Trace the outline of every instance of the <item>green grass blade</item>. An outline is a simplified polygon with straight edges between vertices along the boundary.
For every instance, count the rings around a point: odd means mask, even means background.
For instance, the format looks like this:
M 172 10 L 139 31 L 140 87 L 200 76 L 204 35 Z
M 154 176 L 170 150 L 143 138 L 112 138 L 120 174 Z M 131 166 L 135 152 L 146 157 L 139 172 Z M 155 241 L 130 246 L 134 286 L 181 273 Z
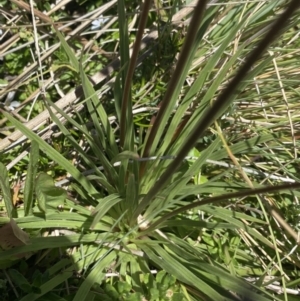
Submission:
M 116 204 L 123 200 L 118 196 L 120 195 L 112 194 L 102 199 L 93 211 L 93 213 L 91 214 L 95 215 L 93 221 L 92 226 L 91 224 L 91 229 L 95 229 L 94 228 L 96 225 L 107 212 L 109 210 Z
M 201 262 L 198 257 L 185 251 L 181 248 L 174 244 L 167 244 L 164 251 L 161 249 L 162 255 L 164 252 L 169 255 L 174 260 L 180 263 L 186 267 L 195 274 L 195 275 L 209 283 L 213 284 L 212 287 L 217 288 L 219 293 L 224 289 L 224 293 L 229 290 L 243 296 L 247 296 L 251 295 L 254 300 L 261 300 L 267 301 L 266 297 L 259 295 L 255 296 L 252 289 L 252 285 L 248 283 L 244 280 L 229 274 L 220 264 L 219 268 L 218 265 L 207 264 L 206 262 Z M 231 301 L 230 295 L 227 295 Z M 161 239 L 161 237 L 159 236 L 156 238 Z M 166 240 L 166 244 L 170 241 Z M 199 265 L 199 260 L 201 263 Z
M 126 191 L 126 203 L 127 201 L 126 208 L 130 209 L 129 210 L 129 215 L 131 220 L 132 214 L 137 207 L 138 205 L 139 196 L 138 193 L 138 187 L 136 184 L 135 174 L 130 173 L 128 179 L 128 181 Z
M 31 293 L 19 300 L 22 301 L 32 301 L 37 300 L 41 297 L 47 293 L 52 291 L 59 285 L 65 281 L 73 276 L 74 272 L 74 268 L 73 266 L 70 270 L 70 268 L 64 271 L 63 271 L 54 277 L 52 279 L 41 285 L 40 290 L 41 288 L 41 294 L 37 294 Z
M 24 190 L 24 215 L 27 216 L 32 214 L 33 200 L 34 192 L 35 180 L 37 172 L 39 156 L 39 146 L 37 142 L 33 140 L 31 144 L 30 156 L 29 161 L 26 178 Z
M 97 280 L 98 284 L 100 282 L 104 279 L 105 275 L 103 272 L 105 268 L 109 267 L 116 258 L 117 255 L 115 251 L 111 251 L 111 252 L 107 254 L 104 258 L 100 259 L 96 264 L 96 265 L 86 278 L 79 288 L 73 300 L 74 301 L 80 301 L 85 300 L 86 297 L 90 291 L 93 285 Z
M 59 227 L 77 230 L 75 229 L 89 230 L 95 217 L 90 216 L 90 211 L 86 214 L 66 213 L 62 213 L 58 214 L 53 211 L 45 215 L 41 213 L 37 213 L 33 216 L 23 217 L 16 220 L 17 224 L 22 228 L 35 229 L 33 228 L 41 229 Z M 102 218 L 101 222 L 97 223 L 94 229 L 106 232 L 110 230 L 114 222 L 114 220 L 107 215 Z M 7 223 L 10 221 L 9 218 L 1 218 L 0 223 Z
M 118 75 L 121 80 L 121 84 L 120 88 L 121 92 L 121 95 L 123 95 L 125 86 L 126 78 L 128 71 L 129 64 L 130 60 L 129 48 L 128 21 L 126 15 L 126 9 L 124 0 L 118 0 L 118 23 L 119 27 L 120 49 L 120 54 L 121 66 L 120 75 Z M 128 126 L 128 121 L 131 122 L 132 119 L 128 120 L 132 112 L 131 110 L 129 114 L 129 109 L 131 109 L 132 104 L 131 103 L 131 91 L 128 91 L 128 95 L 129 99 L 128 104 L 129 107 L 126 106 L 122 103 L 123 97 L 119 98 L 120 104 L 117 106 L 121 108 L 121 115 L 120 121 L 123 128 L 124 125 Z M 121 142 L 121 146 L 126 150 L 132 150 L 133 138 L 133 134 L 130 130 L 130 128 L 126 129 L 121 129 L 122 134 L 121 137 L 122 141 Z M 123 169 L 122 173 L 125 174 L 127 169 L 126 161 L 125 163 L 124 161 L 121 167 Z M 124 134 L 128 129 L 128 135 L 125 136 Z M 126 146 L 125 143 L 125 138 L 126 140 Z
M 89 111 L 91 115 L 93 122 L 97 132 L 101 138 L 103 148 L 105 149 L 109 148 L 110 151 L 108 153 L 112 159 L 118 153 L 118 149 L 112 129 L 105 110 L 102 105 L 91 83 L 85 73 L 82 64 L 80 64 L 80 75 L 82 83 L 84 94 L 86 98 L 88 98 L 87 102 Z M 107 138 L 108 144 L 104 143 Z M 103 131 L 102 129 L 103 126 Z
M 182 117 L 193 100 L 194 96 L 201 91 L 206 80 L 208 76 L 212 71 L 216 64 L 220 61 L 221 57 L 225 50 L 232 41 L 239 30 L 241 30 L 244 25 L 246 18 L 240 22 L 232 27 L 223 38 L 224 40 L 221 44 L 216 51 L 207 62 L 197 78 L 191 87 L 190 87 L 180 105 L 176 111 L 171 123 L 165 136 L 164 141 L 161 148 L 159 152 L 163 154 L 169 146 L 172 139 L 175 131 L 179 124 L 182 119 Z M 212 86 L 209 89 L 214 93 L 206 93 L 205 96 L 208 99 L 212 99 L 212 96 L 220 85 L 220 82 L 224 80 L 224 75 L 223 77 L 220 73 L 216 79 L 218 83 L 213 82 Z M 225 75 L 239 56 L 244 47 L 240 47 L 228 64 L 226 69 L 226 71 L 224 67 L 221 71 Z M 199 44 L 201 39 L 208 24 L 204 24 L 197 38 Z M 207 105 L 205 99 L 201 99 L 201 103 L 206 103 L 200 106 L 204 107 Z M 200 117 L 198 113 L 195 112 L 195 116 Z M 178 146 L 182 143 L 178 142 L 175 146 Z M 174 149 L 175 150 L 171 153 L 175 153 L 179 150 Z M 190 128 L 185 131 L 189 132 Z
M 111 178 L 116 178 L 117 174 L 115 170 L 109 162 L 103 152 L 99 147 L 95 141 L 94 137 L 92 137 L 85 127 L 76 122 L 75 120 L 66 114 L 53 103 L 49 100 L 47 100 L 51 106 L 69 122 L 75 127 L 83 134 L 84 134 L 90 146 L 93 150 L 93 152 L 99 159 L 102 163 L 108 173 L 111 174 Z M 94 169 L 96 174 L 100 177 L 102 185 L 110 191 L 115 192 L 115 189 L 111 189 L 112 187 L 107 181 L 105 176 L 96 166 L 92 161 L 87 158 L 85 153 L 82 149 L 78 144 L 72 137 L 67 129 L 63 125 L 51 110 L 52 109 L 48 108 L 51 116 L 60 129 L 71 142 L 75 143 L 74 146 L 88 165 L 89 165 L 91 169 Z
M 66 41 L 64 37 L 60 32 L 60 31 L 53 27 L 56 32 L 57 35 L 60 41 L 62 46 L 69 58 L 70 62 L 72 66 L 76 71 L 77 72 L 79 72 L 79 64 L 78 60 L 75 55 L 73 51 L 70 47 Z
M 122 106 L 120 124 L 120 144 L 123 149 L 128 150 L 132 150 L 133 144 L 133 139 L 134 133 L 133 129 L 132 102 L 131 88 L 132 80 L 141 44 L 142 39 L 146 25 L 148 17 L 150 7 L 152 0 L 145 0 L 143 4 L 138 27 L 138 30 L 133 48 L 132 54 L 130 60 L 128 55 L 129 65 L 127 69 L 125 81 L 123 81 L 122 90 Z M 127 31 L 123 38 L 121 36 L 121 30 L 120 33 L 120 39 L 125 41 L 121 44 L 121 52 L 125 51 L 124 52 L 124 58 L 127 53 L 126 53 L 129 48 L 129 40 Z M 123 8 L 124 3 L 122 0 L 122 8 L 120 4 L 121 19 L 123 18 L 124 6 Z M 120 21 L 119 17 L 119 27 L 125 20 Z M 124 46 L 124 51 L 122 48 Z
M 17 217 L 17 214 L 13 205 L 12 200 L 11 192 L 10 187 L 8 173 L 6 168 L 0 161 L 0 186 L 2 193 L 3 198 L 6 209 L 7 214 L 9 218 L 16 217 Z
M 183 174 L 178 177 L 179 179 L 172 182 L 163 192 L 166 196 L 165 200 L 163 203 L 160 198 L 155 198 L 150 204 L 146 211 L 145 215 L 144 215 L 146 219 L 153 219 L 159 212 L 164 210 L 166 205 L 169 206 L 173 203 L 173 200 L 176 195 L 180 194 L 180 191 L 185 187 L 187 182 L 200 170 L 201 170 L 201 166 L 205 163 L 207 158 L 220 146 L 220 140 L 216 139 L 201 155 L 197 161 L 189 168 L 187 172 Z M 141 210 L 142 207 L 146 205 L 142 200 L 139 206 L 138 210 Z
M 289 6 L 287 10 L 279 17 L 265 36 L 258 44 L 258 45 L 250 54 L 248 58 L 228 85 L 218 97 L 211 107 L 207 108 L 203 114 L 202 118 L 198 121 L 196 125 L 189 134 L 187 139 L 181 148 L 175 160 L 169 165 L 167 169 L 160 178 L 160 181 L 156 182 L 147 195 L 143 199 L 143 204 L 148 204 L 153 196 L 159 192 L 168 181 L 170 177 L 179 166 L 181 161 L 184 159 L 195 144 L 197 140 L 214 120 L 223 109 L 227 105 L 232 101 L 235 96 L 235 92 L 240 85 L 240 84 L 247 76 L 252 66 L 260 57 L 270 44 L 277 36 L 280 31 L 282 25 L 286 23 L 298 7 L 300 4 L 293 1 Z
M 125 81 L 128 67 L 129 57 L 130 59 L 129 52 L 129 46 L 128 27 L 128 23 L 126 15 L 125 1 L 123 0 L 118 0 L 118 20 L 119 30 L 120 46 L 121 70 L 122 75 L 121 77 L 122 85 L 123 89 L 125 85 Z
M 46 106 L 52 119 L 72 145 L 74 149 L 78 152 L 86 163 L 91 169 L 95 170 L 95 174 L 97 174 L 101 179 L 101 183 L 106 189 L 111 191 L 112 187 L 105 176 L 97 167 L 91 159 L 89 159 L 85 152 L 72 136 L 65 126 L 61 123 L 58 117 L 53 113 L 51 109 L 47 103 L 45 103 Z M 101 161 L 112 178 L 118 176 L 114 171 L 114 169 L 109 163 L 107 159 L 103 155 L 102 157 L 102 152 L 94 142 L 92 137 L 84 130 L 78 129 L 85 134 L 88 141 L 95 154 L 97 154 Z M 74 125 L 80 125 L 73 121 Z
M 115 141 L 113 133 L 110 127 L 110 124 L 105 111 L 102 106 L 88 78 L 84 72 L 82 64 L 82 61 L 79 63 L 75 55 L 63 36 L 59 31 L 55 29 L 63 47 L 67 54 L 73 67 L 75 68 L 80 75 L 84 93 L 87 99 L 88 107 L 98 134 L 102 137 L 103 149 L 110 149 L 109 153 L 112 158 L 118 151 Z M 99 121 L 97 119 L 97 114 L 96 116 L 95 111 L 90 102 L 91 98 L 99 115 L 101 121 L 104 128 L 104 133 L 99 125 Z M 107 161 L 104 159 L 103 164 L 108 172 L 112 167 L 107 167 Z M 107 138 L 109 143 L 109 147 L 106 146 L 105 142 L 105 138 Z M 111 151 L 113 154 L 112 156 Z
M 268 134 L 263 134 L 252 138 L 246 139 L 246 140 L 235 143 L 230 146 L 230 151 L 231 149 L 232 154 L 236 154 L 246 152 L 248 152 L 256 146 L 261 145 L 259 144 L 265 143 L 270 141 L 274 141 L 275 138 L 276 140 L 276 135 Z M 221 160 L 228 157 L 228 153 L 226 149 L 222 149 L 217 152 L 212 153 L 209 157 L 210 160 Z
M 179 280 L 186 284 L 190 285 L 199 289 L 213 300 L 223 300 L 232 301 L 228 299 L 225 299 L 215 290 L 204 281 L 196 276 L 187 268 L 178 261 L 171 256 L 158 245 L 154 248 L 152 245 L 147 246 L 143 244 L 141 247 L 150 259 L 156 264 L 162 268 L 167 272 L 175 276 Z M 157 253 L 158 255 L 154 254 Z
M 3 111 L 3 115 L 13 124 L 26 136 L 30 139 L 36 141 L 43 152 L 44 152 L 52 159 L 56 162 L 63 168 L 68 171 L 75 180 L 79 182 L 88 193 L 92 196 L 96 198 L 99 196 L 99 193 L 80 171 L 75 167 L 63 156 L 53 148 L 45 141 L 34 133 L 21 123 L 14 118 L 9 114 Z
M 166 122 L 170 115 L 171 110 L 173 109 L 180 89 L 182 85 L 186 75 L 188 63 L 191 63 L 191 55 L 195 46 L 196 37 L 206 8 L 206 1 L 199 1 L 196 6 L 194 12 L 184 44 L 181 50 L 179 58 L 173 75 L 168 85 L 167 90 L 161 103 L 161 105 L 153 125 L 150 130 L 149 135 L 147 138 L 146 143 L 143 154 L 143 157 L 148 157 L 153 154 L 154 149 L 156 149 L 157 144 L 162 136 L 157 133 L 162 131 L 165 126 Z M 176 94 L 173 92 L 176 91 Z
M 44 249 L 50 249 L 64 247 L 69 247 L 87 243 L 94 243 L 99 240 L 106 235 L 98 234 L 88 234 L 84 235 L 80 234 L 76 235 L 61 236 L 55 237 L 46 237 L 30 238 L 30 244 L 23 246 L 14 248 L 6 251 L 0 252 L 0 261 L 1 261 L 13 258 L 18 258 L 18 256 L 27 252 L 36 251 Z

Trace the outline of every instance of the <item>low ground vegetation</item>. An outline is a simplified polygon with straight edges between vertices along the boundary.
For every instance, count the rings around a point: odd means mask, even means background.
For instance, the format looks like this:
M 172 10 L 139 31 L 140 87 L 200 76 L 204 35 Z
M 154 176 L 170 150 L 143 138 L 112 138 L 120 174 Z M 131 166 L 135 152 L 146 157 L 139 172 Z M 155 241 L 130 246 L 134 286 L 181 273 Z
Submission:
M 300 225 L 298 140 L 299 114 L 299 3 L 295 1 L 182 1 L 154 1 L 98 0 L 39 1 L 1 0 L 0 5 L 0 95 L 1 99 L 0 116 L 0 293 L 3 300 L 72 300 L 76 301 L 89 300 L 298 300 L 300 293 L 299 229 Z

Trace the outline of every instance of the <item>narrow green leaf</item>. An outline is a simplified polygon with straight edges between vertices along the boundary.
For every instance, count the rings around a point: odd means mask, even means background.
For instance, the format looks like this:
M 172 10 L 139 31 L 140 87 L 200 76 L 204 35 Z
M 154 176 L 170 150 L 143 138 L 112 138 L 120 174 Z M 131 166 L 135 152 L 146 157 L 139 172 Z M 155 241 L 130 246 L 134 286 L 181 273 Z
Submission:
M 214 54 L 210 58 L 205 65 L 199 74 L 199 75 L 193 84 L 188 90 L 183 100 L 180 105 L 176 111 L 171 123 L 166 134 L 160 151 L 165 151 L 168 147 L 175 131 L 178 125 L 189 106 L 194 99 L 195 95 L 202 89 L 208 76 L 212 71 L 215 66 L 220 60 L 225 50 L 235 37 L 237 32 L 242 28 L 247 19 L 246 16 L 238 23 L 233 25 L 232 29 L 225 34 L 227 35 L 222 37 L 222 43 L 218 47 Z M 241 45 L 235 55 L 231 60 L 231 64 L 227 64 L 226 72 L 224 67 L 221 71 L 226 73 L 228 68 L 234 63 L 239 56 L 243 49 L 244 49 L 245 45 Z M 211 93 L 209 97 L 206 92 L 205 99 L 201 99 L 201 105 L 200 107 L 204 108 L 207 101 L 212 99 L 211 94 L 215 93 L 216 90 L 219 86 L 219 82 L 218 85 L 214 85 L 213 93 Z M 204 23 L 199 33 L 195 44 L 197 45 L 201 40 L 202 35 L 203 35 L 208 24 Z M 172 148 L 172 153 L 177 153 L 181 143 L 179 142 Z M 216 80 L 220 81 L 224 80 L 224 76 L 218 75 Z M 188 133 L 192 130 L 188 128 L 184 131 Z M 195 111 L 195 116 L 200 117 L 199 113 Z M 186 138 L 186 133 L 182 136 Z M 209 90 L 212 90 L 211 86 Z M 195 48 L 193 54 L 196 50 Z
M 16 217 L 16 215 L 17 215 L 12 203 L 12 199 L 9 181 L 8 173 L 6 168 L 0 161 L 0 186 L 2 193 L 3 199 L 5 204 L 6 210 L 8 217 Z
M 244 230 L 260 241 L 264 244 L 272 248 L 273 245 L 266 237 L 262 235 L 257 231 L 251 227 L 248 226 L 244 223 L 236 218 L 236 213 L 238 212 L 233 212 L 229 210 L 224 208 L 205 205 L 206 206 L 201 206 L 201 209 L 210 214 L 212 214 L 216 217 L 217 217 L 234 225 Z M 242 215 L 238 215 L 242 218 L 244 216 Z
M 60 236 L 54 237 L 43 237 L 33 238 L 30 240 L 30 244 L 14 248 L 6 251 L 0 252 L 0 262 L 5 260 L 10 259 L 18 258 L 19 255 L 27 252 L 36 251 L 44 249 L 50 249 L 64 247 L 69 247 L 78 245 L 86 243 L 94 243 L 106 235 L 98 234 L 89 234 L 85 235 L 79 234 L 77 235 Z
M 120 153 L 115 157 L 111 160 L 111 162 L 112 164 L 119 161 L 131 159 L 139 159 L 140 157 L 137 153 L 130 151 L 124 151 Z
M 120 71 L 116 76 L 114 86 L 114 99 L 115 109 L 116 115 L 120 123 L 121 115 L 121 111 L 122 103 L 121 105 L 122 97 L 122 92 L 121 81 L 121 77 L 122 73 Z
M 115 251 L 111 251 L 111 252 L 107 254 L 104 258 L 100 259 L 96 264 L 96 265 L 86 278 L 79 288 L 73 300 L 74 301 L 80 301 L 85 300 L 86 295 L 87 296 L 95 282 L 100 283 L 105 276 L 103 272 L 105 268 L 109 267 L 116 258 L 117 255 Z
M 33 214 L 32 213 L 33 201 L 33 197 L 35 181 L 38 166 L 39 154 L 39 146 L 37 142 L 33 140 L 31 144 L 31 147 L 29 161 L 26 178 L 25 182 L 24 193 L 24 214 L 25 216 Z
M 132 284 L 132 288 L 137 292 L 143 293 L 143 286 L 140 277 L 142 273 L 141 269 L 136 259 L 134 258 L 132 258 L 129 263 L 130 265 L 130 272 Z
M 183 265 L 178 261 L 177 261 L 172 257 L 158 245 L 154 248 L 151 246 L 141 245 L 141 247 L 150 259 L 157 265 L 163 269 L 167 272 L 175 276 L 179 280 L 200 290 L 208 296 L 213 300 L 223 300 L 232 301 L 228 299 L 223 297 L 215 290 L 204 281 L 198 277 L 191 271 Z M 154 254 L 157 252 L 158 255 Z
M 127 72 L 128 65 L 129 59 L 129 45 L 128 28 L 128 24 L 126 14 L 125 1 L 123 0 L 118 0 L 118 18 L 120 45 L 120 46 L 121 68 L 125 67 L 122 70 L 122 88 L 123 88 L 125 84 L 125 80 Z
M 67 269 L 66 271 L 63 271 L 54 277 L 52 278 L 40 287 L 41 293 L 39 294 L 31 293 L 19 300 L 21 301 L 31 301 L 38 300 L 44 295 L 49 292 L 53 291 L 56 287 L 68 279 L 73 276 L 73 268 L 74 270 L 73 266 L 71 269 Z
M 240 153 L 247 152 L 260 144 L 276 139 L 276 135 L 270 134 L 261 134 L 263 135 L 258 135 L 252 138 L 246 139 L 233 144 L 230 147 L 232 154 L 236 154 Z M 211 160 L 221 160 L 228 157 L 228 153 L 226 149 L 224 148 L 220 150 L 211 154 L 208 158 Z
M 165 126 L 173 111 L 183 84 L 189 71 L 195 52 L 207 28 L 211 22 L 214 15 L 217 11 L 216 7 L 209 7 L 203 16 L 202 24 L 198 24 L 201 19 L 200 12 L 202 16 L 205 3 L 203 1 L 198 3 L 197 8 L 198 15 L 194 10 L 194 15 L 191 20 L 194 20 L 194 26 L 190 26 L 179 57 L 176 68 L 168 85 L 167 90 L 162 101 L 162 105 L 164 106 L 164 112 L 160 109 L 146 142 L 143 156 L 147 156 L 155 154 L 159 156 L 162 152 L 154 152 L 158 144 L 162 139 L 163 132 L 165 131 Z M 171 135 L 173 136 L 176 125 L 172 131 L 173 132 L 168 131 L 166 143 L 163 143 L 163 149 L 167 148 L 171 139 Z M 182 117 L 185 111 L 178 116 L 177 114 L 177 124 Z M 159 124 L 156 122 L 160 116 Z
M 61 33 L 56 29 L 55 30 L 63 47 L 67 54 L 73 66 L 80 75 L 83 89 L 86 98 L 88 98 L 87 102 L 89 110 L 98 134 L 102 137 L 102 145 L 104 149 L 109 149 L 108 153 L 113 152 L 115 155 L 118 151 L 118 149 L 115 142 L 113 133 L 110 127 L 110 124 L 107 115 L 100 102 L 95 91 L 88 78 L 84 72 L 81 60 L 80 64 L 74 53 L 70 47 Z M 113 171 L 110 165 L 109 167 L 107 161 L 103 155 L 102 158 L 102 164 L 107 172 Z M 103 126 L 105 131 L 103 132 L 97 119 L 94 108 L 91 104 L 91 99 L 98 113 Z M 110 147 L 106 147 L 105 138 L 107 138 L 109 143 L 110 143 Z M 116 182 L 116 177 L 114 173 L 110 175 Z M 94 153 L 99 153 L 98 151 Z
M 59 119 L 52 111 L 48 104 L 46 103 L 49 113 L 52 119 L 70 142 L 76 151 L 82 156 L 83 160 L 87 163 L 90 168 L 95 170 L 95 174 L 99 174 L 98 178 L 101 182 L 101 183 L 108 191 L 112 191 L 112 186 L 108 182 L 106 178 L 102 172 L 98 169 L 94 162 L 90 158 L 86 156 L 86 152 L 82 148 L 76 141 L 72 136 L 69 131 L 62 123 Z M 103 161 L 101 153 L 103 153 L 100 148 L 98 148 L 94 141 L 93 137 L 84 129 L 80 125 L 75 122 L 66 114 L 55 106 L 54 107 L 56 111 L 57 111 L 69 121 L 74 124 L 78 130 L 82 132 L 85 136 L 91 147 L 96 155 L 97 154 L 102 163 Z M 114 169 L 110 167 L 109 172 L 113 173 Z M 55 105 L 51 101 L 47 101 L 52 105 Z
M 27 280 L 18 270 L 14 269 L 9 269 L 8 272 L 10 277 L 14 284 L 15 284 L 21 288 L 22 290 L 26 292 L 30 292 L 31 291 L 27 289 L 29 288 L 30 290 L 31 286 L 30 284 Z
M 117 155 L 119 151 L 116 142 L 115 137 L 105 110 L 98 97 L 90 81 L 86 75 L 83 69 L 82 62 L 80 62 L 79 69 L 81 79 L 84 93 L 85 97 L 88 98 L 87 103 L 88 109 L 94 125 L 95 129 L 103 148 L 111 159 Z M 106 157 L 101 151 L 94 151 L 99 157 L 105 170 L 110 176 L 113 180 L 114 183 L 117 183 L 118 176 L 114 171 L 114 169 L 109 163 Z
M 120 195 L 112 194 L 114 195 L 110 195 L 99 201 L 99 203 L 93 211 L 92 214 L 95 215 L 93 222 L 91 226 L 91 230 L 92 228 L 93 230 L 96 225 L 107 212 L 110 209 L 116 204 L 123 200 L 118 196 Z
M 163 193 L 167 195 L 165 200 L 163 203 L 159 197 L 149 202 L 149 206 L 146 211 L 145 216 L 146 219 L 153 219 L 158 214 L 160 210 L 169 209 L 165 207 L 172 205 L 174 202 L 174 196 L 181 193 L 179 192 L 185 187 L 187 182 L 200 170 L 202 165 L 204 164 L 206 160 L 211 154 L 217 150 L 220 145 L 220 139 L 217 138 L 209 147 L 203 151 L 201 155 L 192 166 L 188 169 L 186 173 L 183 174 L 179 173 L 178 180 L 170 181 L 173 182 L 164 189 Z M 144 200 L 140 204 L 137 210 L 140 214 L 144 207 L 148 205 Z M 176 156 L 175 159 L 167 163 L 162 162 L 161 164 L 166 166 L 165 168 L 172 162 L 177 160 Z M 158 168 L 159 172 L 163 172 L 163 169 Z M 154 182 L 158 182 L 161 180 L 159 179 Z M 178 164 L 182 163 L 179 160 Z M 150 183 L 154 181 L 149 180 Z M 152 191 L 154 194 L 156 192 Z
M 173 219 L 175 220 L 167 220 L 163 222 L 159 225 L 159 228 L 167 227 L 184 228 L 195 228 L 200 229 L 204 228 L 209 229 L 231 229 L 233 230 L 238 228 L 239 227 L 231 223 L 225 223 L 215 222 L 217 223 L 212 222 L 208 222 L 200 220 L 201 221 L 196 221 L 188 219 L 181 219 L 183 220 L 177 219 Z
M 30 139 L 36 141 L 39 145 L 40 149 L 48 155 L 52 159 L 56 162 L 63 168 L 68 171 L 73 178 L 78 181 L 89 194 L 91 196 L 95 198 L 99 195 L 98 191 L 94 188 L 90 181 L 89 182 L 83 174 L 66 159 L 63 155 L 58 152 L 45 141 L 33 132 L 20 122 L 15 119 L 11 114 L 4 112 L 3 111 L 3 115 L 13 124 L 26 136 Z
M 138 187 L 136 184 L 135 174 L 130 173 L 128 179 L 128 181 L 126 191 L 126 208 L 128 208 L 129 212 L 129 216 L 132 217 L 132 214 L 137 207 L 138 205 Z
M 59 39 L 63 48 L 68 56 L 71 64 L 72 66 L 76 71 L 77 72 L 79 72 L 79 64 L 78 60 L 75 55 L 73 51 L 68 44 L 63 36 L 60 32 L 61 31 L 57 30 L 54 26 L 54 28 Z
M 161 254 L 169 254 L 170 258 L 176 262 L 178 262 L 189 269 L 195 276 L 204 280 L 208 283 L 214 283 L 214 288 L 220 287 L 219 292 L 223 289 L 227 291 L 230 290 L 237 293 L 241 295 L 251 295 L 253 292 L 253 300 L 261 300 L 268 301 L 264 296 L 255 295 L 252 289 L 254 287 L 243 279 L 242 279 L 230 274 L 224 267 L 219 264 L 215 263 L 213 265 L 201 260 L 197 255 L 196 257 L 195 251 L 191 253 L 187 252 L 181 248 L 180 249 L 176 243 L 165 245 L 165 249 L 160 249 Z M 161 239 L 161 235 L 156 237 Z M 262 289 L 257 289 L 264 293 Z M 170 241 L 166 239 L 166 242 Z

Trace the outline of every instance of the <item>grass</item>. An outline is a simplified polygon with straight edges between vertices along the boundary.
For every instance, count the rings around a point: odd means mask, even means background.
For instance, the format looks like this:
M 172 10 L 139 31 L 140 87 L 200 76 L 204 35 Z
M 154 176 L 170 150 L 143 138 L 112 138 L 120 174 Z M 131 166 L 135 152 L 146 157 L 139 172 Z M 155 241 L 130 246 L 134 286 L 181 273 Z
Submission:
M 299 53 L 297 1 L 246 1 L 238 3 L 219 1 L 175 1 L 135 3 L 126 1 L 66 1 L 65 5 L 15 1 L 1 1 L 2 40 L 0 74 L 4 74 L 0 94 L 4 102 L 1 108 L 0 173 L 1 201 L 0 234 L 0 290 L 5 300 L 297 300 L 299 293 L 299 227 L 298 132 L 298 57 Z M 10 110 L 12 99 L 21 103 L 15 110 Z

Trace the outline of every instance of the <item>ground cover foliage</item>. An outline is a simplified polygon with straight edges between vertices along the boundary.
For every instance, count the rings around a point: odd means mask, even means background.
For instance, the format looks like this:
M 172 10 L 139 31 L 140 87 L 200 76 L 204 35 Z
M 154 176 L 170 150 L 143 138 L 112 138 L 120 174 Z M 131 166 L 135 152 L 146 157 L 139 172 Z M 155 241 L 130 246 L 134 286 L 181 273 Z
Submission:
M 298 153 L 299 69 L 299 1 L 153 1 L 80 1 L 1 1 L 0 25 L 1 122 L 0 143 L 0 214 L 0 291 L 3 300 L 286 300 L 298 300 L 299 296 L 299 201 Z

